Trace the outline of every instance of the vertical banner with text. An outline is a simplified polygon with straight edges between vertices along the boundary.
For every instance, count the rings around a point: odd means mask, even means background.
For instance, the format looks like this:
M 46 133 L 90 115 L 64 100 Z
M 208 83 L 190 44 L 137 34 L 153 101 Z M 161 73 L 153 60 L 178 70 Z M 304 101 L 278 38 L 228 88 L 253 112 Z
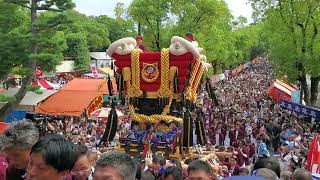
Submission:
M 95 65 L 91 65 L 91 69 L 93 76 L 94 74 L 95 79 L 98 79 L 98 73 L 97 69 Z

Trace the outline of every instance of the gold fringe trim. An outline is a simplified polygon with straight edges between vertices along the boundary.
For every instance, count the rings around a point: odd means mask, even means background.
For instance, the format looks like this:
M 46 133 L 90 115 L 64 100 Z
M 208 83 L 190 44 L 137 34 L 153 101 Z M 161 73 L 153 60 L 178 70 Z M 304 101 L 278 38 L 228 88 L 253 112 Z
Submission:
M 187 88 L 187 99 L 191 101 L 192 102 L 196 102 L 197 98 L 197 90 L 203 73 L 205 68 L 204 67 L 202 63 L 201 63 L 199 58 L 197 58 L 191 74 L 190 80 L 189 82 L 189 86 Z
M 159 96 L 162 97 L 170 97 L 171 94 L 169 88 L 169 49 L 162 49 L 161 52 L 161 82 L 159 92 Z
M 129 110 L 133 120 L 134 120 L 140 123 L 158 123 L 162 121 L 165 121 L 166 123 L 177 122 L 181 124 L 183 123 L 183 122 L 182 118 L 178 118 L 170 115 L 159 115 L 157 114 L 149 116 L 143 114 L 139 114 L 135 112 L 133 105 L 129 105 Z
M 140 123 L 158 123 L 161 121 L 165 121 L 166 123 L 170 123 L 174 121 L 183 124 L 183 119 L 172 116 L 167 114 L 170 112 L 170 108 L 174 94 L 174 84 L 170 83 L 169 59 L 169 49 L 163 49 L 161 52 L 161 83 L 159 91 L 158 90 L 159 97 L 165 97 L 169 98 L 169 103 L 165 106 L 161 115 L 156 114 L 149 116 L 143 114 L 139 114 L 135 112 L 133 105 L 129 105 L 129 109 L 132 119 Z M 132 84 L 127 80 L 127 94 L 128 98 L 134 97 L 138 97 L 142 95 L 142 92 L 140 88 L 140 68 L 139 51 L 134 50 L 131 54 L 131 64 L 132 76 L 131 80 Z M 171 81 L 173 82 L 173 78 Z
M 140 89 L 140 62 L 139 58 L 140 52 L 136 49 L 131 52 L 131 66 L 132 76 L 131 80 L 132 84 L 132 90 L 130 87 L 131 92 L 130 92 L 131 97 L 138 97 L 142 95 L 142 91 Z

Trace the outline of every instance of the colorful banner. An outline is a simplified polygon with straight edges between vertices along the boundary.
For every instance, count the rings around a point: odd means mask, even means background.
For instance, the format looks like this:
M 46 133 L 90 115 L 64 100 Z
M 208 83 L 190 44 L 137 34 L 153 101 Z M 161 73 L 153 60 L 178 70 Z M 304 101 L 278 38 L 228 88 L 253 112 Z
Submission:
M 286 109 L 290 111 L 292 111 L 298 114 L 299 115 L 301 115 L 317 119 L 320 119 L 320 110 L 315 109 L 310 107 L 305 106 L 295 103 L 282 100 L 280 102 L 280 106 L 282 109 Z
M 98 108 L 102 107 L 103 101 L 104 103 L 103 96 L 104 95 L 99 95 L 88 107 L 86 110 L 87 116 L 88 117 L 90 117 L 91 113 L 98 109 Z
M 98 79 L 98 71 L 96 67 L 97 66 L 91 65 L 91 69 L 93 76 L 94 74 L 95 79 Z

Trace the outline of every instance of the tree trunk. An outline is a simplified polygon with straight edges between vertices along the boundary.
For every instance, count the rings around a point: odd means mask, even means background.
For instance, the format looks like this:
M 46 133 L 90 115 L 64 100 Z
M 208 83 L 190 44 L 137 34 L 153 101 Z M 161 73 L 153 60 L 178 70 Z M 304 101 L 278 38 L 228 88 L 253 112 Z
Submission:
M 218 66 L 217 65 L 218 61 L 216 60 L 214 60 L 213 65 L 213 73 L 216 74 L 217 74 L 217 70 Z
M 306 79 L 306 75 L 304 71 L 304 69 L 300 78 L 302 89 L 304 96 L 304 100 L 308 106 L 310 104 L 309 93 Z
M 226 69 L 226 67 L 225 62 L 224 64 L 222 61 L 221 66 L 222 74 Z
M 30 62 L 29 67 L 31 70 L 32 74 L 29 74 L 25 76 L 22 80 L 21 88 L 19 90 L 15 96 L 16 100 L 15 102 L 11 103 L 7 103 L 0 111 L 0 118 L 4 118 L 5 117 L 13 110 L 14 110 L 15 106 L 19 104 L 25 95 L 27 91 L 27 86 L 31 84 L 33 77 L 35 73 L 36 61 L 35 59 L 30 59 Z M 32 33 L 31 40 L 31 53 L 36 55 L 37 51 L 37 32 L 36 28 L 37 14 L 37 4 L 38 0 L 32 0 L 31 3 L 31 35 Z
M 142 23 L 138 22 L 138 36 L 141 36 L 141 24 Z
M 31 43 L 31 52 L 34 54 L 38 53 L 37 52 L 37 31 L 36 27 L 37 15 L 37 4 L 38 0 L 32 0 L 31 7 L 31 32 L 32 36 Z M 36 64 L 36 60 L 34 59 L 30 59 L 32 71 L 35 71 Z
M 318 93 L 318 89 L 320 80 L 320 76 L 315 76 L 317 77 L 311 76 L 311 82 L 310 97 L 310 105 L 315 106 L 315 105 L 317 101 Z
M 161 52 L 160 39 L 160 23 L 161 22 L 157 21 L 157 29 L 156 44 L 158 52 Z

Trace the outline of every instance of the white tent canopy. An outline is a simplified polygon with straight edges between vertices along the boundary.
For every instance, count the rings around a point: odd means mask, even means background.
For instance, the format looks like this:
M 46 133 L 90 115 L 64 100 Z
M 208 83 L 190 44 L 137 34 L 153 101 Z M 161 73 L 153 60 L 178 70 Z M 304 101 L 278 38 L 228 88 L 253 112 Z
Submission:
M 22 100 L 19 105 L 19 109 L 22 110 L 29 111 L 33 111 L 35 106 L 39 105 L 37 104 L 39 103 L 47 98 L 56 92 L 58 91 L 56 90 L 43 90 L 43 93 L 41 94 L 37 94 L 31 91 L 28 91 Z
M 56 71 L 57 73 L 68 72 L 74 72 L 74 61 L 63 61 L 60 65 L 56 66 Z

